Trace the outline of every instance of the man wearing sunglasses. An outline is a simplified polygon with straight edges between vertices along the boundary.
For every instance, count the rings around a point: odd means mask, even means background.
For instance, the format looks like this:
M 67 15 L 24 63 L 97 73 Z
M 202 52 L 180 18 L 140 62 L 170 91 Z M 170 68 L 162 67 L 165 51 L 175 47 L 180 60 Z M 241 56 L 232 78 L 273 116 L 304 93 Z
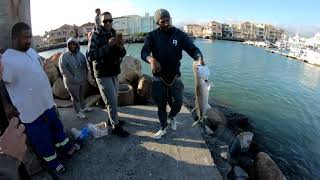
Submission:
M 152 95 L 154 100 L 158 107 L 158 114 L 161 126 L 161 128 L 154 136 L 155 139 L 159 139 L 167 133 L 167 129 L 168 123 L 172 130 L 176 130 L 177 128 L 175 117 L 181 109 L 182 103 L 184 85 L 181 80 L 180 65 L 180 61 L 182 58 L 182 50 L 184 50 L 199 64 L 204 64 L 202 53 L 200 51 L 193 43 L 190 39 L 187 34 L 176 28 L 171 25 L 171 20 L 169 12 L 164 9 L 158 9 L 155 13 L 154 18 L 159 27 L 147 35 L 141 53 L 141 59 L 150 64 L 153 75 Z M 167 103 L 172 108 L 168 116 L 166 110 Z M 167 115 L 170 121 L 167 122 Z
M 125 55 L 126 51 L 124 48 L 124 42 L 122 36 L 116 35 L 116 31 L 112 27 L 112 23 L 113 21 L 112 16 L 109 12 L 105 12 L 100 15 L 101 19 L 101 24 L 99 28 L 95 28 L 95 30 L 89 40 L 88 47 L 88 58 L 93 67 L 93 73 L 95 78 L 102 97 L 107 107 L 109 115 L 109 121 L 113 129 L 112 133 L 120 137 L 126 137 L 130 134 L 123 129 L 119 123 L 117 109 L 117 93 L 119 84 L 117 76 L 120 74 L 120 64 L 122 59 Z

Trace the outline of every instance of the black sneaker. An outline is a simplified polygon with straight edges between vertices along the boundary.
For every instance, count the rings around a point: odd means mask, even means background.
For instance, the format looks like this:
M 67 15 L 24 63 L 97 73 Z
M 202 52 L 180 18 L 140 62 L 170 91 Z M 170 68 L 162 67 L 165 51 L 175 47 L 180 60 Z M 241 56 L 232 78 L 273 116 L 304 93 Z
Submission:
M 118 120 L 118 125 L 122 126 L 126 124 L 126 122 L 122 120 Z M 109 120 L 107 123 L 107 126 L 111 127 L 111 124 Z
M 117 120 L 120 122 L 118 123 L 121 127 L 122 126 L 126 124 L 126 122 L 122 120 Z
M 122 128 L 118 123 L 113 129 L 112 132 L 112 134 L 116 135 L 120 137 L 128 137 L 129 135 L 129 133 Z

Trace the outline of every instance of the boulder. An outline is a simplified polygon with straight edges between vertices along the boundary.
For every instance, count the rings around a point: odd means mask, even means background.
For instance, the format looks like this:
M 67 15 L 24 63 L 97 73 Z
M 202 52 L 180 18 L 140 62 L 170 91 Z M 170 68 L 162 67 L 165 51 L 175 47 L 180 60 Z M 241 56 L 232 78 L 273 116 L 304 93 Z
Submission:
M 72 101 L 68 100 L 54 99 L 55 102 L 58 108 L 63 108 L 72 107 L 73 105 Z
M 150 99 L 151 99 L 152 93 L 152 77 L 151 77 L 147 75 L 143 75 L 139 80 L 138 83 L 137 92 L 139 96 L 147 100 Z
M 134 94 L 132 86 L 128 84 L 121 84 L 119 85 L 118 94 L 118 106 L 126 106 L 133 105 L 134 103 Z
M 125 84 L 129 82 L 130 84 L 138 81 L 141 76 L 142 76 L 141 69 L 141 64 L 139 60 L 131 56 L 125 56 L 122 61 L 121 66 L 121 72 L 118 77 L 121 84 Z
M 271 159 L 269 155 L 263 152 L 261 152 L 257 154 L 256 159 L 256 175 L 257 179 L 262 180 L 286 180 L 286 178 L 281 171 L 274 161 Z
M 54 83 L 52 88 L 54 96 L 60 99 L 64 99 L 65 100 L 70 99 L 70 96 L 67 90 L 64 85 L 63 80 L 61 78 L 57 78 L 57 79 Z
M 58 68 L 59 68 L 59 59 L 61 55 L 63 52 L 58 52 L 52 55 L 52 56 L 45 60 L 51 62 Z
M 227 124 L 226 118 L 225 117 L 222 112 L 221 112 L 218 110 L 214 108 L 211 108 L 207 110 L 205 115 L 206 117 L 206 119 L 208 126 L 214 130 L 215 129 L 219 126 L 218 125 L 226 126 Z
M 239 166 L 235 166 L 233 169 L 233 173 L 234 179 L 240 180 L 244 180 L 249 179 L 249 177 L 247 173 L 240 167 Z
M 96 95 L 93 95 L 86 98 L 84 102 L 86 106 L 86 107 L 95 106 L 96 103 L 100 100 L 101 96 L 100 94 Z
M 237 136 L 238 140 L 239 139 L 241 146 L 241 150 L 243 151 L 247 151 L 249 148 L 253 138 L 254 134 L 251 132 L 243 132 L 238 135 Z
M 48 78 L 50 82 L 52 86 L 54 82 L 55 82 L 59 75 L 59 72 L 56 66 L 50 61 L 44 61 L 43 68 L 45 72 L 48 77 Z

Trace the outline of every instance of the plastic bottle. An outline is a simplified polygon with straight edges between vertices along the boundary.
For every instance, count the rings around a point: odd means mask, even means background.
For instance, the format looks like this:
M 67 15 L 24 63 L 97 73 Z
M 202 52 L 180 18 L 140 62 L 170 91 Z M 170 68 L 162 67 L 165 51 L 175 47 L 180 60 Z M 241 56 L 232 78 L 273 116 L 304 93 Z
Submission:
M 76 129 L 77 128 L 73 128 L 72 127 L 71 132 L 75 138 L 76 139 L 78 139 L 80 137 L 81 133 L 82 132 Z
M 75 129 L 77 128 L 72 128 L 71 131 L 75 138 L 75 139 L 79 140 L 83 140 L 89 136 L 89 132 L 88 128 L 83 128 L 80 130 Z

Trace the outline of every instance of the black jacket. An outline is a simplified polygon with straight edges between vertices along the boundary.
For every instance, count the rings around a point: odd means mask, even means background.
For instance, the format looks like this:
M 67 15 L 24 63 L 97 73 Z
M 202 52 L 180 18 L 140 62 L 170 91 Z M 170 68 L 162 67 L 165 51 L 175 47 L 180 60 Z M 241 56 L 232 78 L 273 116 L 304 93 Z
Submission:
M 147 62 L 147 57 L 151 55 L 160 63 L 161 67 L 161 72 L 153 75 L 159 77 L 163 78 L 166 82 L 171 83 L 175 76 L 181 76 L 180 69 L 180 65 L 181 65 L 180 61 L 182 58 L 182 50 L 184 50 L 195 60 L 202 56 L 201 50 L 194 45 L 192 41 L 187 34 L 176 28 L 173 26 L 169 32 L 164 32 L 160 30 L 160 28 L 150 32 L 146 37 L 143 47 L 141 51 L 141 59 Z
M 124 48 L 120 49 L 120 48 L 116 46 L 110 47 L 108 44 L 109 39 L 113 37 L 116 37 L 116 31 L 113 29 L 109 32 L 104 29 L 106 28 L 100 27 L 95 29 L 95 30 L 89 39 L 88 48 L 88 59 L 92 65 L 93 70 L 95 78 L 96 77 L 104 77 L 115 76 L 119 74 L 120 74 L 120 64 L 122 59 L 125 55 L 126 54 L 126 50 Z

